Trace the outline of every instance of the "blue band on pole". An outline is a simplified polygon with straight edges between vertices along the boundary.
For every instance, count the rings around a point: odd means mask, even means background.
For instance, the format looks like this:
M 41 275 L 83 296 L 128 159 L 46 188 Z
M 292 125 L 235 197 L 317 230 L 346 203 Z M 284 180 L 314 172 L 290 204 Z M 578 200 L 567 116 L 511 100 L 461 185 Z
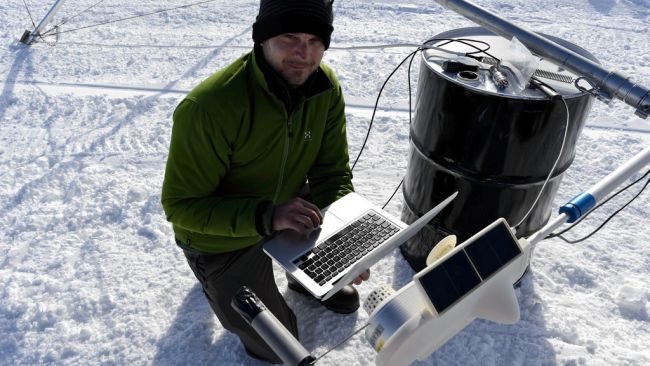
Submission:
M 560 206 L 559 212 L 565 214 L 570 218 L 566 221 L 569 223 L 573 223 L 584 214 L 596 205 L 596 200 L 591 194 L 587 193 L 582 193 L 574 198 L 568 203 L 561 207 Z

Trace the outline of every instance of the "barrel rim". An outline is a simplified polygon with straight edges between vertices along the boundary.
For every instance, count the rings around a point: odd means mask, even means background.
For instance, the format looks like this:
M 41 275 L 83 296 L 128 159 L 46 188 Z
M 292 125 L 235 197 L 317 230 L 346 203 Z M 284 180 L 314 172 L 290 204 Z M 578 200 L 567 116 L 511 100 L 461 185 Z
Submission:
M 426 52 L 421 52 L 421 61 L 430 70 L 436 74 L 453 83 L 478 93 L 486 95 L 497 96 L 503 98 L 518 100 L 525 100 L 538 101 L 548 99 L 544 96 L 536 97 L 532 96 L 504 94 L 483 89 L 460 81 L 436 70 L 432 68 L 426 57 Z M 494 36 L 501 37 L 501 36 L 489 30 L 482 27 L 464 27 L 451 30 L 445 31 L 436 35 L 431 38 L 459 38 L 471 36 Z M 536 33 L 597 63 L 600 64 L 594 55 L 585 49 L 568 41 L 562 39 L 542 32 L 534 32 Z M 581 98 L 587 95 L 591 95 L 586 91 L 581 91 L 568 95 L 563 95 L 563 99 L 570 99 Z M 424 45 L 434 44 L 440 41 L 426 41 Z

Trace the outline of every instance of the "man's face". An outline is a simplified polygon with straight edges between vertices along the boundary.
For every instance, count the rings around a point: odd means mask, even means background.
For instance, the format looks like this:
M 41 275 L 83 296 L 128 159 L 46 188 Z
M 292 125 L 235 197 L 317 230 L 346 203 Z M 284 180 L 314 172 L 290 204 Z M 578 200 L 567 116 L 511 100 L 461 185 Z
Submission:
M 313 35 L 305 33 L 286 33 L 271 38 L 261 43 L 262 49 L 266 60 L 277 73 L 279 73 L 290 86 L 295 87 L 302 85 L 308 78 L 318 67 L 324 54 L 325 48 L 321 39 Z

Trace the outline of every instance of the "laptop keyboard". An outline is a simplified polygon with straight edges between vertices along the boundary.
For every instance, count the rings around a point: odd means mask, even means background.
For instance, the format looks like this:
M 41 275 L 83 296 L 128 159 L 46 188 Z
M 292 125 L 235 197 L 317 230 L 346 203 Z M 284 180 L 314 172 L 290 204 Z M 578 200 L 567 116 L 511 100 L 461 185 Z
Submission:
M 370 211 L 363 216 L 294 261 L 297 266 L 317 283 L 322 285 L 355 263 L 359 259 L 385 241 L 400 230 L 398 226 L 386 220 L 374 211 Z

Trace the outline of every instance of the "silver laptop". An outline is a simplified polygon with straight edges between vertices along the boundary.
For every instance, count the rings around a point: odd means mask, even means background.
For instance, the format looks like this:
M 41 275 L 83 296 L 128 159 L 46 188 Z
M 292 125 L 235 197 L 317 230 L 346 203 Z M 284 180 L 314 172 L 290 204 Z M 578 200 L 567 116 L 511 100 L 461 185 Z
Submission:
M 300 234 L 289 230 L 279 233 L 264 244 L 262 249 L 315 297 L 322 300 L 326 300 L 416 233 L 454 199 L 459 192 L 455 192 L 412 224 L 408 225 L 374 205 L 357 193 L 351 193 L 338 200 L 323 210 L 323 225 L 308 234 Z

